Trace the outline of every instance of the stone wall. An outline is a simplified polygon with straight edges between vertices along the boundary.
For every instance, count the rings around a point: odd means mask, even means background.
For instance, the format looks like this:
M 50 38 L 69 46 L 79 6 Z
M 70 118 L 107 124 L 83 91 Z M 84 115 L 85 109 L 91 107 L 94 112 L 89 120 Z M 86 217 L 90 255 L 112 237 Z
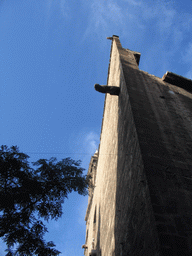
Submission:
M 136 79 L 136 75 L 130 75 L 134 72 L 136 74 L 140 72 L 134 56 L 134 52 L 122 48 L 118 38 L 114 39 L 117 46 L 120 57 L 121 82 L 120 86 L 121 92 L 119 96 L 118 113 L 118 160 L 117 169 L 116 210 L 115 233 L 115 255 L 136 255 L 159 255 L 159 243 L 155 225 L 155 221 L 152 209 L 146 177 L 137 133 L 129 95 L 128 92 L 128 85 L 126 80 L 124 68 L 126 64 L 126 69 L 129 69 L 129 79 L 132 79 L 133 83 L 137 82 Z
M 124 73 L 133 114 L 143 160 L 145 172 L 149 186 L 150 196 L 153 208 L 160 245 L 161 255 L 192 255 L 192 158 L 192 93 L 177 86 L 165 82 L 161 79 L 144 72 L 128 68 L 124 63 Z
M 96 181 L 89 216 L 86 220 L 87 224 L 87 234 L 85 255 L 88 256 L 92 249 L 97 251 L 97 256 L 128 255 L 134 256 L 139 255 L 191 255 L 192 251 L 192 210 L 192 162 L 191 158 L 192 152 L 192 96 L 190 92 L 138 69 L 138 53 L 122 48 L 118 37 L 113 35 L 110 64 L 108 75 L 108 85 L 120 87 L 120 96 L 106 95 L 98 157 Z

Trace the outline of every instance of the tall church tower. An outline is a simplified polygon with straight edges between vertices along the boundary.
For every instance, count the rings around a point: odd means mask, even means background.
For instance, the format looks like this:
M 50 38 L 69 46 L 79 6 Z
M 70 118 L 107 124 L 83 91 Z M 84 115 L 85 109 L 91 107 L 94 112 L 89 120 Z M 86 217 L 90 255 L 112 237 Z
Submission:
M 122 47 L 118 36 L 112 36 L 112 43 L 107 86 L 119 87 L 121 92 L 117 95 L 106 94 L 99 149 L 91 159 L 88 173 L 92 175 L 93 185 L 89 191 L 89 201 L 86 216 L 86 240 L 83 246 L 85 256 L 134 256 L 145 255 L 150 256 L 179 255 L 192 255 L 192 81 L 170 72 L 166 73 L 161 79 L 138 69 L 140 54 L 129 50 Z

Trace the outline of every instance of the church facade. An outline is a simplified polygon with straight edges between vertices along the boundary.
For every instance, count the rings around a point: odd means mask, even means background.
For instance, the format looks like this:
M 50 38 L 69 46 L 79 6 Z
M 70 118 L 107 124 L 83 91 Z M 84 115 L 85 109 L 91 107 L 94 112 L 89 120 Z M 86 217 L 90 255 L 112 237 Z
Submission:
M 145 255 L 149 256 L 178 255 L 192 255 L 192 81 L 168 71 L 161 79 L 139 69 L 140 54 L 122 47 L 118 36 L 112 36 L 112 43 L 107 86 L 119 87 L 119 93 L 115 95 L 106 93 L 99 149 L 91 159 L 88 172 L 92 177 L 92 185 L 89 189 L 89 200 L 85 219 L 86 223 L 86 240 L 83 246 L 85 256 L 132 256 Z

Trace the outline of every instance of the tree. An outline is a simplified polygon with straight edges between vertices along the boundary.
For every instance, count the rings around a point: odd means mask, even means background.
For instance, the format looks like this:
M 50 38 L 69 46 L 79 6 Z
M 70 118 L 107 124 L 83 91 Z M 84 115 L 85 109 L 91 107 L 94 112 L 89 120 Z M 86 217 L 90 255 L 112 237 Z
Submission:
M 61 161 L 57 162 L 56 158 L 52 158 L 49 160 L 41 159 L 36 162 L 32 163 L 33 168 L 31 168 L 28 160 L 29 156 L 23 153 L 20 153 L 18 147 L 14 146 L 10 148 L 6 146 L 1 146 L 0 151 L 0 236 L 7 245 L 8 248 L 6 256 L 19 255 L 19 256 L 36 255 L 41 255 L 53 256 L 58 255 L 61 253 L 53 247 L 55 247 L 54 242 L 47 242 L 43 239 L 43 235 L 48 231 L 41 219 L 48 221 L 50 218 L 57 220 L 62 214 L 62 204 L 69 193 L 75 191 L 82 195 L 87 194 L 87 187 L 89 178 L 83 175 L 83 168 L 80 167 L 80 161 L 75 161 L 70 158 L 66 158 Z M 17 247 L 14 251 L 13 248 Z

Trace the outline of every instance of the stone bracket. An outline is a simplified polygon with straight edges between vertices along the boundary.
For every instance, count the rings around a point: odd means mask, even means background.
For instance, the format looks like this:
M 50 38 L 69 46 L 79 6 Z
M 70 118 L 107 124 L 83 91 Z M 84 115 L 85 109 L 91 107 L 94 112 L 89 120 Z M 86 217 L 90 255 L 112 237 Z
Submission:
M 120 88 L 116 86 L 111 86 L 103 85 L 95 84 L 94 86 L 95 90 L 101 93 L 109 93 L 111 95 L 116 95 L 118 96 L 120 92 Z

